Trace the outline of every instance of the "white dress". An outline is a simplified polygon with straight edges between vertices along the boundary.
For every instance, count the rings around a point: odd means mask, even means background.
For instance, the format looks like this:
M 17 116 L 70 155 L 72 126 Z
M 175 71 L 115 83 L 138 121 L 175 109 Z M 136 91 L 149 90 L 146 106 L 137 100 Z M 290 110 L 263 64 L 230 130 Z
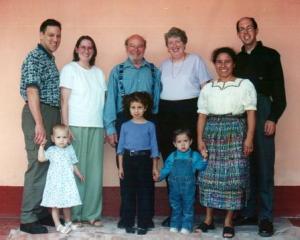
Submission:
M 43 197 L 42 201 L 41 206 L 48 207 L 67 208 L 75 206 L 82 204 L 77 187 L 73 170 L 73 165 L 78 162 L 75 152 L 71 144 L 68 147 L 62 148 L 56 146 L 52 146 L 47 149 L 45 153 L 46 159 L 50 161 L 50 165 L 48 170 L 45 188 L 43 193 Z

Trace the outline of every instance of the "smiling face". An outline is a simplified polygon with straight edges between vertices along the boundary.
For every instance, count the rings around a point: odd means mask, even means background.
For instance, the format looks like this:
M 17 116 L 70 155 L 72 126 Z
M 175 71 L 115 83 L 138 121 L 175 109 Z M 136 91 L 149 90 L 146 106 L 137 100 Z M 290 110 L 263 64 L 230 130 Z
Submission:
M 146 47 L 145 45 L 145 41 L 143 38 L 138 35 L 134 35 L 129 39 L 128 40 L 126 47 L 127 54 L 128 56 L 134 64 L 138 64 L 142 63 L 142 59 L 143 60 Z
M 68 139 L 69 134 L 67 129 L 58 128 L 54 130 L 53 135 L 51 135 L 51 139 L 54 144 L 59 147 L 63 148 L 67 146 L 69 138 Z
M 184 152 L 188 151 L 192 143 L 192 140 L 186 135 L 188 134 L 182 133 L 184 134 L 180 134 L 176 136 L 176 140 L 173 143 L 174 145 L 177 149 L 178 150 L 182 152 Z
M 144 113 L 145 113 L 147 109 L 141 102 L 134 101 L 130 103 L 130 109 L 129 107 L 130 113 L 131 115 L 134 120 L 143 120 L 144 118 Z
M 79 62 L 90 65 L 89 64 L 89 63 L 95 52 L 93 45 L 93 44 L 90 40 L 86 39 L 83 39 L 80 43 L 78 47 L 76 49 L 76 53 L 78 54 Z
M 186 46 L 182 41 L 180 37 L 175 37 L 175 36 L 167 39 L 167 47 L 168 51 L 170 54 L 172 59 L 175 60 L 179 60 L 185 57 L 185 48 Z
M 57 50 L 60 44 L 61 40 L 61 29 L 57 26 L 47 26 L 44 32 L 40 32 L 40 42 L 43 47 L 51 54 Z
M 220 53 L 217 57 L 215 63 L 215 68 L 219 78 L 219 80 L 224 81 L 231 80 L 234 78 L 233 73 L 233 72 L 235 65 L 230 55 L 226 53 Z
M 256 45 L 256 41 L 257 43 L 256 37 L 258 33 L 258 29 L 255 29 L 252 22 L 249 18 L 242 18 L 239 22 L 237 28 L 238 32 L 237 34 L 240 39 L 244 45 L 246 49 L 246 50 L 250 50 L 254 48 Z

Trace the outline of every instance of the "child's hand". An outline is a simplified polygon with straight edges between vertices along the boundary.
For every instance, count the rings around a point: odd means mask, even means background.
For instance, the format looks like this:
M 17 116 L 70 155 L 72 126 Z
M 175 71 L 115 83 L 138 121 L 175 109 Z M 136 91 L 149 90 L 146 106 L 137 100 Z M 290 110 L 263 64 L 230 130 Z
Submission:
M 158 181 L 159 179 L 159 171 L 157 169 L 153 169 L 152 173 L 153 179 L 153 181 Z
M 47 139 L 45 138 L 44 138 L 41 143 L 40 145 L 41 147 L 45 147 L 46 143 L 47 143 Z
M 124 177 L 124 172 L 122 167 L 119 167 L 118 171 L 118 175 L 120 179 L 123 179 Z

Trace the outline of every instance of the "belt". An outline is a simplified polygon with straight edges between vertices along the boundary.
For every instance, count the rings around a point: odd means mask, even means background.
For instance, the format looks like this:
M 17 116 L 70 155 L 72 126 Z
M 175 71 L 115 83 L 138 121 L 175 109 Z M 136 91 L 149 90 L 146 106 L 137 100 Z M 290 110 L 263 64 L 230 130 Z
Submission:
M 125 149 L 124 151 L 124 155 L 135 156 L 149 156 L 151 152 L 150 150 L 137 150 L 139 151 Z

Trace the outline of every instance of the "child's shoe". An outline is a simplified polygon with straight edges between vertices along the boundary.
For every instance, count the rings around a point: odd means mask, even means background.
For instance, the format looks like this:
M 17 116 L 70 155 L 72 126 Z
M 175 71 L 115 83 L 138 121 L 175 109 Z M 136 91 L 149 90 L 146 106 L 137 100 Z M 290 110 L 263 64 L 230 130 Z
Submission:
M 56 229 L 57 231 L 64 234 L 68 234 L 71 230 L 72 229 L 66 226 L 64 226 L 60 224 Z
M 177 233 L 178 231 L 178 229 L 173 227 L 171 227 L 169 231 L 172 232 Z
M 71 230 L 75 230 L 79 228 L 81 226 L 74 224 L 70 221 L 71 222 L 66 222 L 65 225 L 65 227 L 69 227 Z
M 182 228 L 180 232 L 181 233 L 186 235 L 190 233 L 190 231 L 188 229 Z

